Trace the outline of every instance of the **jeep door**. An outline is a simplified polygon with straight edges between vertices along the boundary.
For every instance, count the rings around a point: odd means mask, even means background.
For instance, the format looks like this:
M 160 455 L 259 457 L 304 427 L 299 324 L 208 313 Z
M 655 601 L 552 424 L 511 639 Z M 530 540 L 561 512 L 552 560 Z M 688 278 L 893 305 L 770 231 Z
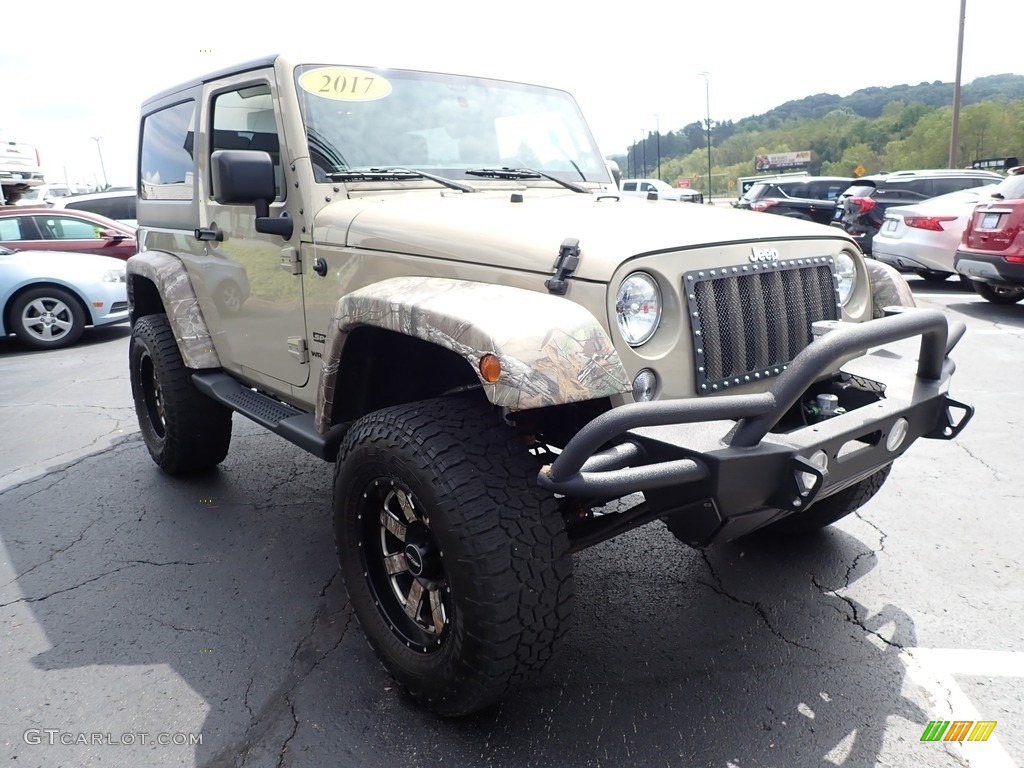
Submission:
M 281 153 L 283 130 L 273 69 L 267 68 L 222 79 L 204 85 L 204 114 L 200 130 L 206 134 L 199 150 L 205 153 L 197 165 L 204 170 L 198 220 L 205 236 L 222 238 L 206 241 L 209 247 L 203 258 L 191 260 L 188 272 L 200 275 L 207 295 L 212 298 L 217 315 L 217 346 L 229 346 L 232 360 L 241 366 L 243 375 L 254 379 L 253 372 L 299 387 L 306 385 L 309 377 L 301 275 L 293 274 L 296 249 L 280 236 L 255 232 L 255 207 L 250 204 L 218 204 L 210 170 L 210 156 L 216 150 L 243 150 L 268 153 L 275 168 L 277 197 L 270 205 L 270 216 L 279 217 L 283 211 L 299 222 L 297 194 L 288 199 Z

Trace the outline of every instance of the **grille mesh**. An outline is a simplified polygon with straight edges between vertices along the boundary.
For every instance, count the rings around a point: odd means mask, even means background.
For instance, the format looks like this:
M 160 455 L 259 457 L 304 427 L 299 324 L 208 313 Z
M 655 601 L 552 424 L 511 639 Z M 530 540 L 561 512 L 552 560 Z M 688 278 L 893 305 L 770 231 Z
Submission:
M 770 264 L 756 270 L 749 265 L 732 269 L 689 273 L 683 276 L 694 334 L 698 392 L 707 393 L 754 378 L 779 373 L 812 339 L 811 323 L 820 320 L 838 320 L 840 315 L 834 278 L 826 258 L 788 262 L 780 266 Z

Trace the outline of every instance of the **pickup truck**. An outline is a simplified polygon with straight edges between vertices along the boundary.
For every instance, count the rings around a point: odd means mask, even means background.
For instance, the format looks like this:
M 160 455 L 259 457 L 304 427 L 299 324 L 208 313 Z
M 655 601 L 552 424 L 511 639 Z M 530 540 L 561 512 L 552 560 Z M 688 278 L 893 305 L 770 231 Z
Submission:
M 33 146 L 11 140 L 1 139 L 0 144 L 0 205 L 13 205 L 18 201 L 23 193 L 31 188 L 44 184 L 44 175 L 41 168 L 38 151 Z
M 624 195 L 642 197 L 646 199 L 652 199 L 701 203 L 705 200 L 703 194 L 697 190 L 686 188 L 674 188 L 665 182 L 658 179 L 626 179 L 621 182 L 620 193 Z
M 169 88 L 146 100 L 140 111 L 138 251 L 126 264 L 132 330 L 128 359 L 132 394 L 146 452 L 169 475 L 200 473 L 226 460 L 235 413 L 324 459 L 339 563 L 353 610 L 373 648 L 402 688 L 440 716 L 462 716 L 491 705 L 546 669 L 569 631 L 575 598 L 572 554 L 658 520 L 685 545 L 706 547 L 766 528 L 792 535 L 827 526 L 854 512 L 880 490 L 894 464 L 919 438 L 954 439 L 974 410 L 948 395 L 954 368 L 948 357 L 965 327 L 940 311 L 915 308 L 905 280 L 885 265 L 869 266 L 855 242 L 837 228 L 716 207 L 660 204 L 621 195 L 574 99 L 563 90 L 478 77 L 332 64 L 272 55 Z M 248 275 L 249 292 L 228 306 L 217 295 L 227 265 Z

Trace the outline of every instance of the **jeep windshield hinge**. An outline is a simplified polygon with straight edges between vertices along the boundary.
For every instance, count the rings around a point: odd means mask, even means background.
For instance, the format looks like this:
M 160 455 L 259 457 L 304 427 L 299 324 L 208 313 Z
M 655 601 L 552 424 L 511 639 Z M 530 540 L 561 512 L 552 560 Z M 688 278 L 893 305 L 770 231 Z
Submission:
M 553 277 L 545 281 L 545 285 L 551 294 L 566 295 L 568 287 L 568 279 L 578 266 L 580 258 L 579 240 L 575 238 L 566 238 L 561 245 L 553 267 L 555 273 Z
M 288 352 L 293 356 L 301 363 L 309 363 L 309 358 L 308 347 L 305 337 L 288 337 Z

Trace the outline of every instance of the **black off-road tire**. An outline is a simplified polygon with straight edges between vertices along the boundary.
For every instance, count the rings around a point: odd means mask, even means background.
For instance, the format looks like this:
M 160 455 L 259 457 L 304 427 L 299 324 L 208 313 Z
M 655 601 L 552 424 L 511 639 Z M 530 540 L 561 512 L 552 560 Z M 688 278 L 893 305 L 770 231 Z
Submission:
M 29 289 L 18 295 L 10 302 L 7 319 L 7 325 L 25 345 L 37 349 L 52 349 L 70 346 L 77 342 L 82 335 L 86 324 L 86 313 L 77 297 L 64 289 L 51 286 L 42 286 Z
M 765 530 L 782 533 L 804 534 L 819 530 L 835 523 L 857 510 L 869 501 L 880 489 L 889 475 L 892 465 L 889 464 L 866 478 L 834 494 L 816 502 L 806 510 L 793 513 L 779 521 L 769 525 Z
M 521 440 L 490 405 L 453 397 L 393 407 L 364 416 L 345 435 L 336 464 L 334 491 L 334 524 L 339 560 L 352 606 L 373 649 L 399 684 L 420 703 L 444 717 L 459 717 L 482 710 L 539 674 L 557 653 L 569 625 L 574 599 L 574 584 L 568 538 L 556 500 L 536 486 L 538 465 Z
M 230 444 L 232 411 L 201 394 L 191 381 L 191 370 L 185 367 L 166 315 L 158 314 L 141 317 L 132 329 L 129 353 L 131 389 L 141 432 L 151 457 L 168 474 L 181 474 L 210 468 L 220 463 L 226 457 Z
M 972 279 L 971 284 L 977 294 L 989 302 L 999 305 L 1011 305 L 1019 302 L 1024 299 L 1024 286 L 1000 286 Z

